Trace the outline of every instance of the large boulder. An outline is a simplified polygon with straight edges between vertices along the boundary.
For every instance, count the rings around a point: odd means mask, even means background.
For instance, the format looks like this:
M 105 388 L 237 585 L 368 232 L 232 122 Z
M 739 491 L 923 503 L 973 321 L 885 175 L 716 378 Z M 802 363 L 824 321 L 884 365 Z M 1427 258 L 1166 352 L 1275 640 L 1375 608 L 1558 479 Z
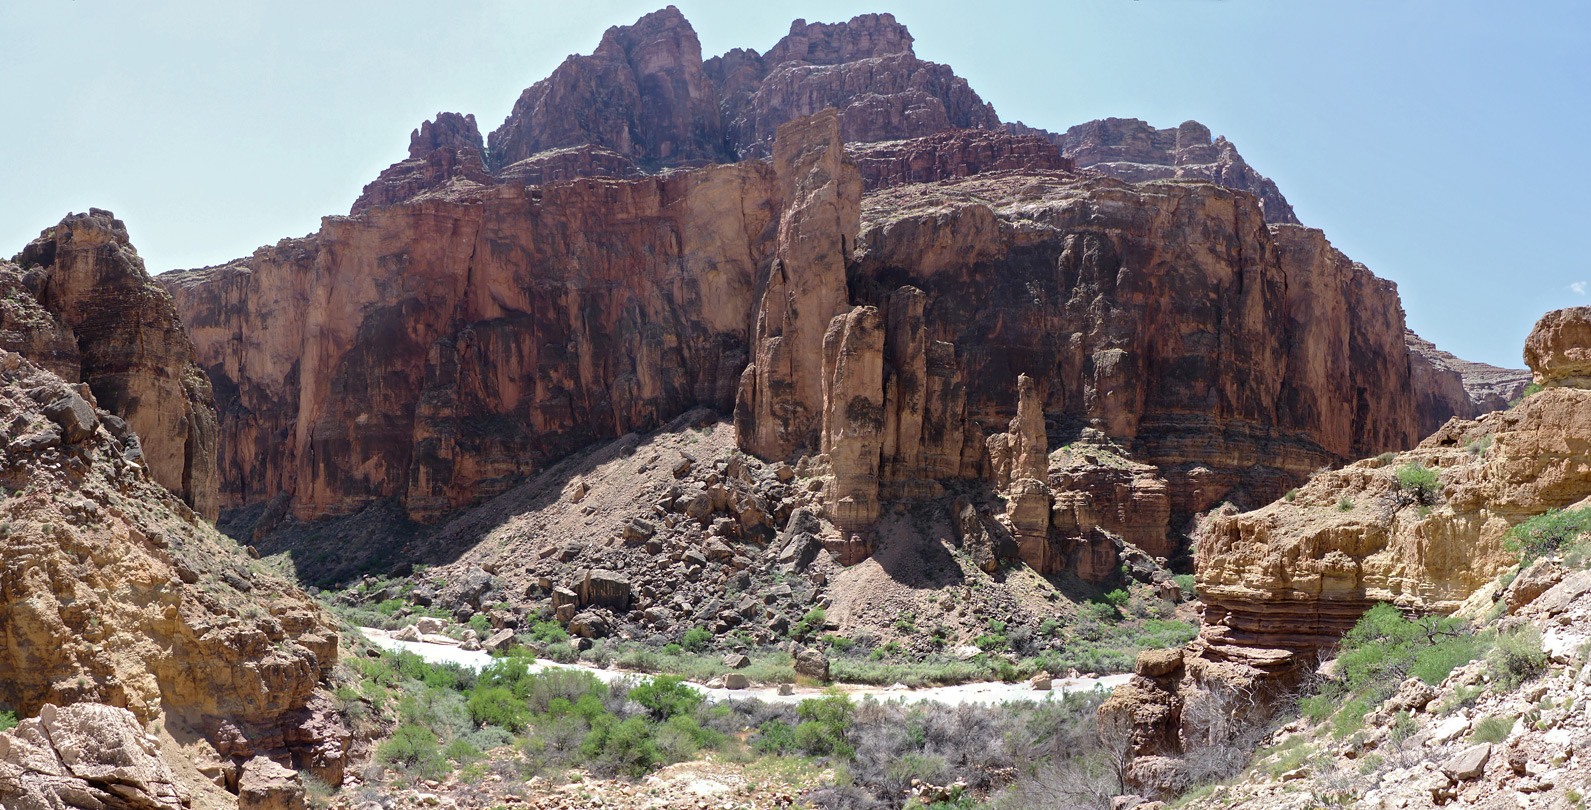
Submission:
M 68 807 L 89 810 L 182 810 L 191 802 L 188 792 L 180 785 L 168 764 L 159 755 L 159 742 L 144 732 L 134 715 L 125 709 L 92 703 L 81 703 L 61 708 L 47 703 L 36 717 L 25 719 L 14 729 L 0 733 L 0 806 L 12 810 L 61 810 Z
M 1557 310 L 1546 314 L 1540 319 L 1527 339 L 1524 350 L 1524 360 L 1534 373 L 1536 382 L 1544 387 L 1568 387 L 1591 388 L 1591 305 Z
M 244 764 L 239 782 L 238 805 L 239 810 L 306 810 L 304 787 L 298 773 L 262 756 L 256 756 Z
M 806 676 L 824 682 L 829 681 L 829 661 L 820 651 L 808 648 L 800 651 L 797 655 L 794 662 L 794 669 L 797 674 Z
M 596 605 L 619 611 L 627 610 L 630 602 L 632 585 L 629 580 L 619 573 L 604 569 L 591 569 L 586 575 L 581 584 L 581 603 Z

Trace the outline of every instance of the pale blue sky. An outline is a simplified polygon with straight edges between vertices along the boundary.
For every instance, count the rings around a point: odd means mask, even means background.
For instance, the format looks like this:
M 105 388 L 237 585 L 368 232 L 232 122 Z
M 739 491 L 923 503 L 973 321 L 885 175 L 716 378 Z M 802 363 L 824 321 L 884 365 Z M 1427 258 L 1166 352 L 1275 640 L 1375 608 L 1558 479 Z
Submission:
M 864 11 L 891 11 L 911 28 L 921 57 L 951 64 L 1006 119 L 1058 130 L 1100 116 L 1138 117 L 1164 128 L 1193 117 L 1233 140 L 1250 163 L 1277 182 L 1306 224 L 1323 228 L 1336 246 L 1400 286 L 1410 325 L 1462 357 L 1518 367 L 1523 338 L 1543 310 L 1591 302 L 1583 290 L 1591 272 L 1585 240 L 1591 233 L 1591 10 L 1575 0 L 1499 3 L 1494 0 L 1082 0 L 980 3 L 890 0 L 759 3 L 724 0 L 679 0 L 709 56 L 737 46 L 767 50 L 797 17 L 834 22 Z M 344 213 L 364 183 L 405 154 L 409 130 L 442 109 L 476 114 L 484 132 L 497 127 L 522 89 L 547 75 L 568 53 L 589 53 L 607 26 L 632 22 L 663 2 L 223 2 L 0 0 L 0 254 L 9 255 L 66 213 L 96 206 L 116 211 L 153 272 L 222 262 L 279 239 L 313 232 L 321 215 Z

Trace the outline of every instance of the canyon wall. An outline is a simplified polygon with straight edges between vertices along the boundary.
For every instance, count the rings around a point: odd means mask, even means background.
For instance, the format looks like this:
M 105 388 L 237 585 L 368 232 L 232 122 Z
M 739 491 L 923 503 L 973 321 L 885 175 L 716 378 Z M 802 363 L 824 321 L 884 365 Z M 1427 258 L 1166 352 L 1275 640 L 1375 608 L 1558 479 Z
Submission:
M 696 404 L 734 413 L 742 448 L 770 459 L 807 456 L 833 479 L 820 496 L 860 549 L 883 501 L 938 496 L 953 479 L 984 481 L 1012 501 L 1001 519 L 1029 538 L 1027 558 L 1055 572 L 1084 545 L 1130 540 L 1161 556 L 1179 552 L 1192 515 L 1225 501 L 1257 507 L 1319 467 L 1414 444 L 1427 426 L 1463 409 L 1459 369 L 1413 367 L 1396 290 L 1292 220 L 1285 203 L 1225 142 L 1193 122 L 1172 131 L 1111 119 L 1061 135 L 1009 131 L 950 69 L 916 59 L 908 31 L 887 14 L 831 25 L 800 22 L 766 54 L 740 50 L 704 61 L 691 26 L 671 7 L 608 32 L 594 55 L 573 57 L 525 93 L 502 126 L 484 141 L 472 117 L 444 113 L 411 134 L 409 155 L 367 186 L 348 217 L 327 217 L 317 235 L 272 245 L 227 265 L 162 276 L 185 318 L 220 402 L 219 485 L 227 508 L 273 502 L 259 532 L 288 511 L 304 520 L 346 514 L 388 498 L 422 522 L 490 496 L 588 442 L 650 428 Z M 1056 454 L 1028 477 L 995 476 L 989 438 L 1009 430 L 1023 374 L 1031 378 L 1040 428 Z M 1091 577 L 1108 571 L 1107 555 L 1089 552 Z

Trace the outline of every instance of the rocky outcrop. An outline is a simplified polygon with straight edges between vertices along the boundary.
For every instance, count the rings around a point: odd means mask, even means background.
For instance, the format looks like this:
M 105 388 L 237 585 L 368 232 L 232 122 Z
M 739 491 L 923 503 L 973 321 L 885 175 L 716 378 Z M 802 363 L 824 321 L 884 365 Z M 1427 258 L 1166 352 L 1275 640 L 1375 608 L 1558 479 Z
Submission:
M 847 309 L 846 266 L 855 248 L 859 223 L 860 177 L 841 146 L 837 113 L 828 110 L 781 127 L 773 161 L 782 200 L 789 201 L 779 220 L 777 255 L 763 287 L 752 343 L 754 355 L 741 378 L 735 413 L 741 448 L 765 457 L 783 457 L 804 446 L 811 446 L 822 412 L 824 340 L 832 319 Z
M 1198 533 L 1197 588 L 1204 605 L 1199 639 L 1183 650 L 1184 669 L 1159 681 L 1137 679 L 1102 706 L 1101 719 L 1133 729 L 1132 751 L 1147 764 L 1135 781 L 1156 791 L 1151 765 L 1188 747 L 1190 724 L 1182 715 L 1188 703 L 1228 689 L 1261 696 L 1295 678 L 1375 603 L 1387 602 L 1413 614 L 1452 613 L 1517 559 L 1503 542 L 1510 528 L 1536 515 L 1584 502 L 1591 492 L 1591 392 L 1582 380 L 1553 376 L 1565 366 L 1560 358 L 1581 355 L 1591 343 L 1591 330 L 1577 333 L 1563 325 L 1583 316 L 1573 309 L 1545 315 L 1527 342 L 1526 360 L 1538 378 L 1566 381 L 1527 398 L 1513 408 L 1468 421 L 1454 419 L 1414 448 L 1391 459 L 1373 458 L 1318 475 L 1284 499 L 1245 514 L 1230 509 L 1211 516 Z M 1435 472 L 1438 485 L 1430 492 L 1413 491 L 1400 484 L 1398 471 L 1413 464 Z M 1509 604 L 1531 601 L 1516 593 Z M 1551 587 L 1544 583 L 1530 587 L 1539 593 Z
M 674 6 L 643 16 L 635 25 L 610 27 L 595 51 L 587 56 L 571 56 L 547 78 L 524 90 L 506 121 L 488 137 L 492 166 L 507 166 L 550 149 L 591 144 L 606 147 L 642 165 L 673 165 L 716 161 L 731 157 L 726 153 L 716 94 L 703 68 L 700 44 L 692 27 Z
M 914 139 L 863 144 L 849 143 L 846 150 L 860 170 L 866 191 L 914 183 L 924 183 L 997 171 L 1071 171 L 1074 167 L 1070 160 L 1061 156 L 1056 145 L 1037 135 L 1019 135 L 993 130 L 948 130 Z
M 1431 435 L 1451 418 L 1472 419 L 1482 414 L 1507 408 L 1511 402 L 1519 398 L 1531 381 L 1530 371 L 1509 369 L 1463 360 L 1408 331 L 1404 337 L 1410 351 L 1411 369 L 1422 435 Z
M 268 749 L 338 782 L 348 739 L 325 710 L 313 709 L 315 690 L 337 661 L 336 626 L 309 596 L 255 562 L 156 482 L 138 438 L 123 420 L 95 406 L 95 392 L 86 383 L 71 384 L 8 351 L 0 356 L 0 422 L 9 426 L 0 459 L 0 524 L 6 528 L 0 538 L 0 704 L 24 717 L 45 717 L 47 704 L 101 703 L 126 709 L 141 722 L 157 722 L 208 738 L 219 758 L 246 757 Z
M 703 62 L 697 34 L 676 8 L 669 6 L 630 25 L 610 28 L 592 55 L 569 57 L 551 76 L 525 90 L 502 126 L 489 136 L 489 164 L 501 170 L 547 151 L 593 144 L 649 170 L 770 155 L 779 126 L 834 106 L 844 139 L 859 142 L 913 138 L 953 128 L 998 128 L 997 115 L 949 67 L 917 59 L 908 30 L 888 14 L 866 14 L 838 24 L 794 22 L 789 33 L 764 54 L 741 48 Z M 607 163 L 582 169 L 607 174 L 615 165 Z
M 122 222 L 109 212 L 92 208 L 87 214 L 71 214 L 25 247 L 14 265 L 0 263 L 0 284 L 13 292 L 0 315 L 0 331 L 8 348 L 25 354 L 71 382 L 85 381 L 103 408 L 125 420 L 139 437 L 144 460 L 155 480 L 179 496 L 199 513 L 213 520 L 219 507 L 215 470 L 217 426 L 210 381 L 196 363 L 196 354 L 170 296 L 147 274 Z
M 484 163 L 484 145 L 473 115 L 460 115 L 456 113 L 439 113 L 434 120 L 425 122 L 410 135 L 409 158 L 392 165 L 366 186 L 350 212 L 356 214 L 375 206 L 388 205 L 415 199 L 431 192 L 455 193 L 495 182 Z
M 889 14 L 867 14 L 839 24 L 810 24 L 796 19 L 787 35 L 764 55 L 741 49 L 708 61 L 705 68 L 720 91 L 725 135 L 740 156 L 767 155 L 779 125 L 832 106 L 839 111 L 841 131 L 846 142 L 866 142 L 918 137 L 949 129 L 998 129 L 997 114 L 950 67 L 918 59 L 912 50 L 913 37 Z
M 38 808 L 72 808 L 76 810 L 180 810 L 191 805 L 191 796 L 159 754 L 158 742 L 143 731 L 134 715 L 127 710 L 94 703 L 82 703 L 61 708 L 49 703 L 39 708 L 37 716 L 23 720 L 16 728 L 0 733 L 0 805 L 20 810 Z
M 1187 121 L 1175 128 L 1157 129 L 1138 119 L 1107 118 L 1073 126 L 1063 134 L 1053 133 L 1016 123 L 1006 125 L 1007 130 L 1021 134 L 1039 134 L 1050 139 L 1080 168 L 1087 168 L 1134 183 L 1169 178 L 1201 179 L 1256 195 L 1268 223 L 1299 224 L 1295 214 L 1273 181 L 1261 175 L 1246 163 L 1233 145 L 1223 137 L 1212 139 L 1210 129 L 1195 121 Z
M 1534 382 L 1546 388 L 1591 388 L 1591 307 L 1575 307 L 1550 312 L 1540 320 L 1525 343 L 1524 357 L 1534 375 Z

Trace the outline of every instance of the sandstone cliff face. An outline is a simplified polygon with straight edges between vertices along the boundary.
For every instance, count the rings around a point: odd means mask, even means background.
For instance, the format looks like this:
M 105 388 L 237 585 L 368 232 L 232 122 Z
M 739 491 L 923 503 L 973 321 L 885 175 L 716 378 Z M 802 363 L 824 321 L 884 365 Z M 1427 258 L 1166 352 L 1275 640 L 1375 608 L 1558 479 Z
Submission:
M 94 406 L 95 394 L 86 383 L 71 384 L 8 351 L 0 356 L 0 421 L 8 426 L 0 461 L 0 522 L 6 527 L 0 539 L 0 705 L 25 717 L 40 715 L 49 704 L 101 703 L 124 708 L 144 723 L 164 719 L 168 728 L 188 729 L 209 739 L 218 760 L 273 750 L 337 783 L 348 738 L 310 708 L 317 685 L 337 661 L 336 626 L 305 593 L 265 570 L 153 480 L 151 466 L 126 422 Z
M 1451 613 L 1516 560 L 1503 544 L 1509 528 L 1535 515 L 1582 502 L 1591 494 L 1591 393 L 1574 371 L 1591 344 L 1591 308 L 1548 313 L 1527 342 L 1526 359 L 1538 378 L 1559 382 L 1507 411 L 1486 414 L 1476 421 L 1452 420 L 1413 449 L 1388 460 L 1370 459 L 1318 475 L 1288 498 L 1246 514 L 1230 510 L 1212 515 L 1199 531 L 1197 547 L 1198 592 L 1204 604 L 1200 638 L 1176 655 L 1175 665 L 1146 674 L 1120 690 L 1101 708 L 1101 719 L 1132 727 L 1137 785 L 1157 789 L 1156 779 L 1177 767 L 1164 757 L 1177 755 L 1187 743 L 1190 726 L 1180 718 L 1184 706 L 1222 689 L 1262 690 L 1296 676 L 1311 655 L 1334 644 L 1374 602 L 1388 602 L 1412 613 Z M 1437 472 L 1439 487 L 1429 498 L 1400 488 L 1396 470 L 1415 463 Z
M 18 266 L 0 262 L 0 282 L 10 293 L 0 315 L 0 330 L 6 348 L 19 352 L 72 382 L 85 381 L 104 408 L 126 420 L 141 440 L 142 453 L 155 480 L 181 497 L 198 512 L 213 520 L 220 504 L 214 475 L 217 426 L 210 383 L 196 362 L 196 354 L 169 295 L 147 274 L 122 222 L 106 211 L 92 209 L 86 214 L 74 214 L 44 232 L 18 255 Z
M 846 264 L 854 250 L 859 223 L 860 177 L 841 146 L 836 112 L 829 110 L 813 117 L 789 123 L 781 129 L 774 160 L 781 199 L 790 201 L 779 222 L 778 254 L 764 285 L 753 340 L 755 356 L 743 373 L 735 406 L 742 447 L 763 457 L 782 457 L 811 444 L 811 434 L 818 429 L 822 405 L 824 344 L 831 320 L 847 309 Z
M 1257 197 L 1268 223 L 1299 224 L 1292 209 L 1274 183 L 1251 168 L 1237 152 L 1236 147 L 1223 137 L 1212 139 L 1210 129 L 1195 121 L 1188 121 L 1175 128 L 1155 129 L 1141 120 L 1108 118 L 1071 127 L 1065 134 L 1050 133 L 1017 123 L 1008 126 L 1014 133 L 1038 133 L 1049 138 L 1079 167 L 1087 168 L 1131 182 L 1170 178 L 1204 179 L 1227 187 L 1252 193 Z
M 498 492 L 536 469 L 594 440 L 650 428 L 698 403 L 730 411 L 753 344 L 758 289 L 775 261 L 807 271 L 826 261 L 842 297 L 844 242 L 838 233 L 802 230 L 807 219 L 833 224 L 856 199 L 854 174 L 843 196 L 814 175 L 841 167 L 838 141 L 790 145 L 791 160 L 817 160 L 801 174 L 753 162 L 634 180 L 586 180 L 534 188 L 502 185 L 457 198 L 372 209 L 354 218 L 330 218 L 316 236 L 277 244 L 230 265 L 161 276 L 185 313 L 220 395 L 225 437 L 218 466 L 229 506 L 260 502 L 287 492 L 302 519 L 348 513 L 378 498 L 398 498 L 421 521 Z M 829 318 L 812 308 L 798 316 L 816 323 L 811 342 L 818 347 Z M 802 197 L 781 229 L 787 194 Z M 816 392 L 818 360 L 801 383 Z
M 924 291 L 927 338 L 954 346 L 955 375 L 966 392 L 965 419 L 989 427 L 1016 405 L 1017 375 L 1029 374 L 1044 394 L 1043 412 L 1065 436 L 1086 426 L 1124 444 L 1135 459 L 1156 466 L 1168 482 L 1173 525 L 1227 498 L 1254 504 L 1273 498 L 1312 469 L 1382 448 L 1412 445 L 1416 438 L 1401 317 L 1392 288 L 1339 256 L 1313 231 L 1271 232 L 1252 198 L 1206 184 L 1168 183 L 1134 186 L 1062 173 L 995 173 L 875 192 L 864 200 L 861 249 L 850 273 L 853 301 L 888 308 L 887 292 L 904 283 Z M 985 426 L 960 454 L 968 470 L 976 470 Z

